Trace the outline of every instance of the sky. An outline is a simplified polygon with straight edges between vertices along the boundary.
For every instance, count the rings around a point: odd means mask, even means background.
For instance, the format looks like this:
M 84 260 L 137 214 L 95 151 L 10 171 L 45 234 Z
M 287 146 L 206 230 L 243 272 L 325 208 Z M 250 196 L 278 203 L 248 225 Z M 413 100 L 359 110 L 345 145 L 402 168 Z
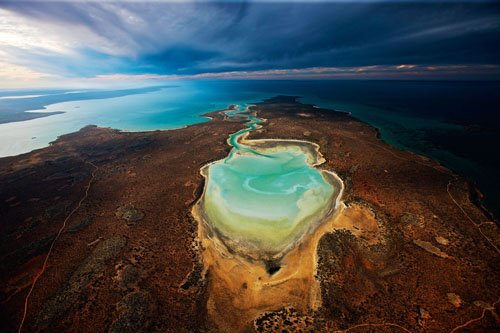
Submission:
M 182 79 L 446 79 L 472 80 L 479 79 L 500 80 L 500 3 L 493 1 L 449 1 L 437 3 L 433 1 L 300 1 L 173 1 L 136 2 L 131 1 L 22 1 L 0 0 L 0 88 L 54 87 L 157 82 Z

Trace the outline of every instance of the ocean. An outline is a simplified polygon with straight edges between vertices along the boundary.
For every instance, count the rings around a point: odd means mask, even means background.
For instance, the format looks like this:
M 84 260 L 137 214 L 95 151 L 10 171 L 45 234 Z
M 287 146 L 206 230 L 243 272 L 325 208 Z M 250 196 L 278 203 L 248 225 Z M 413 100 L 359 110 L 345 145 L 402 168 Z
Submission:
M 0 157 L 20 154 L 46 146 L 60 135 L 76 131 L 89 124 L 131 131 L 143 131 L 177 128 L 209 120 L 199 116 L 207 112 L 225 108 L 230 104 L 244 105 L 277 95 L 289 95 L 302 96 L 301 101 L 322 107 L 349 112 L 355 117 L 378 128 L 382 139 L 392 145 L 430 157 L 456 172 L 474 181 L 485 195 L 484 204 L 496 217 L 500 216 L 500 162 L 498 145 L 500 141 L 500 82 L 482 81 L 351 81 L 345 80 L 329 81 L 325 80 L 305 81 L 248 81 L 175 81 L 161 87 L 106 91 L 92 90 L 79 91 L 61 90 L 19 90 L 0 91 L 0 119 L 10 122 L 0 124 Z M 43 112 L 64 112 L 45 117 L 21 121 L 13 121 L 23 110 L 37 110 Z

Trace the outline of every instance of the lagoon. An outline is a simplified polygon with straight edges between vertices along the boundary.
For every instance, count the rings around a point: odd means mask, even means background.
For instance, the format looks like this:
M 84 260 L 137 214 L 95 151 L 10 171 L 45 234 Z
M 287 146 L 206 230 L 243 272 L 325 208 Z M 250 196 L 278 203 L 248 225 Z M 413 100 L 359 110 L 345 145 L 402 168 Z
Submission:
M 259 140 L 244 142 L 244 137 L 249 131 L 259 128 L 259 124 L 262 120 L 253 116 L 234 111 L 226 113 L 229 117 L 244 117 L 248 119 L 247 128 L 232 135 L 228 141 L 233 147 L 227 158 L 209 165 L 202 170 L 202 174 L 208 179 L 202 200 L 202 208 L 207 222 L 232 251 L 236 251 L 256 259 L 273 259 L 294 247 L 297 243 L 308 231 L 312 231 L 332 210 L 335 205 L 334 182 L 325 180 L 324 171 L 314 168 L 320 161 L 311 143 L 280 140 Z
M 486 206 L 498 216 L 500 212 L 500 191 L 498 186 L 500 179 L 497 171 L 500 167 L 497 143 L 500 139 L 500 83 L 481 81 L 353 81 L 346 80 L 327 81 L 185 81 L 165 82 L 170 87 L 159 90 L 104 99 L 103 93 L 87 90 L 83 100 L 70 100 L 80 95 L 69 91 L 54 91 L 48 92 L 31 90 L 13 91 L 0 91 L 0 96 L 26 96 L 22 98 L 0 99 L 0 116 L 15 99 L 18 106 L 47 105 L 48 111 L 64 111 L 65 113 L 25 121 L 0 124 L 0 157 L 15 155 L 44 147 L 61 135 L 76 131 L 89 124 L 132 131 L 171 129 L 209 120 L 199 116 L 210 111 L 226 109 L 229 104 L 243 105 L 279 95 L 295 95 L 304 96 L 301 102 L 312 103 L 322 107 L 351 112 L 353 116 L 380 129 L 382 140 L 401 148 L 433 158 L 454 171 L 467 177 L 476 182 L 484 193 Z M 25 97 L 31 95 L 45 95 L 50 96 Z

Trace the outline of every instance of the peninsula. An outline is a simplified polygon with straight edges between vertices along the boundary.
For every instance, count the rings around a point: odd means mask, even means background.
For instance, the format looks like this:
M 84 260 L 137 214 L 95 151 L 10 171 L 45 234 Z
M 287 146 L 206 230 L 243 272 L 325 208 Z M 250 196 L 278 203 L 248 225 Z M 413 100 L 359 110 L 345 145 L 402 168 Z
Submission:
M 425 331 L 441 332 L 496 329 L 499 325 L 500 291 L 500 233 L 497 224 L 476 199 L 479 192 L 467 180 L 426 157 L 392 147 L 379 139 L 376 129 L 344 113 L 300 103 L 296 97 L 280 96 L 261 102 L 209 113 L 210 121 L 176 130 L 133 133 L 91 126 L 59 138 L 51 146 L 22 155 L 0 159 L 0 212 L 2 241 L 0 245 L 1 288 L 0 299 L 3 328 L 8 331 L 34 331 L 241 331 L 271 332 L 280 331 Z

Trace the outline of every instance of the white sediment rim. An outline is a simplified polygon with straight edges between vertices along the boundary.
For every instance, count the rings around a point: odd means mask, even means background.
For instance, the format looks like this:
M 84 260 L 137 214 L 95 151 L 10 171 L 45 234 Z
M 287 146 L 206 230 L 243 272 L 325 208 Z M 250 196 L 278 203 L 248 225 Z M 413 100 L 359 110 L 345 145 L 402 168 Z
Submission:
M 247 248 L 243 248 L 220 233 L 208 220 L 202 207 L 206 192 L 209 176 L 209 170 L 210 166 L 224 161 L 229 155 L 221 159 L 209 163 L 203 166 L 200 170 L 200 174 L 204 177 L 205 181 L 203 192 L 193 208 L 192 213 L 198 221 L 199 231 L 203 228 L 207 237 L 212 239 L 217 238 L 215 243 L 226 248 L 224 252 L 236 252 L 240 255 L 252 260 L 279 260 L 303 241 L 305 237 L 314 233 L 317 228 L 331 219 L 335 217 L 336 212 L 342 203 L 342 198 L 345 188 L 342 179 L 334 172 L 330 170 L 318 169 L 321 173 L 323 177 L 333 188 L 332 198 L 335 197 L 319 218 L 311 223 L 299 237 L 295 239 L 278 253 L 267 253 L 263 255 L 256 248 L 252 251 Z M 284 151 L 289 151 L 285 146 L 296 146 L 306 155 L 308 164 L 312 167 L 316 167 L 326 162 L 320 151 L 320 145 L 316 143 L 304 140 L 292 139 L 263 139 L 247 140 L 250 131 L 243 133 L 236 138 L 237 142 L 247 145 L 258 152 L 269 151 L 275 152 Z M 234 111 L 234 108 L 222 111 L 224 113 Z M 232 147 L 230 143 L 231 135 L 227 140 L 228 145 Z M 273 147 L 261 147 L 271 143 Z M 242 112 L 248 112 L 250 105 Z M 264 118 L 260 118 L 264 123 L 268 120 Z M 258 123 L 256 129 L 263 128 Z

